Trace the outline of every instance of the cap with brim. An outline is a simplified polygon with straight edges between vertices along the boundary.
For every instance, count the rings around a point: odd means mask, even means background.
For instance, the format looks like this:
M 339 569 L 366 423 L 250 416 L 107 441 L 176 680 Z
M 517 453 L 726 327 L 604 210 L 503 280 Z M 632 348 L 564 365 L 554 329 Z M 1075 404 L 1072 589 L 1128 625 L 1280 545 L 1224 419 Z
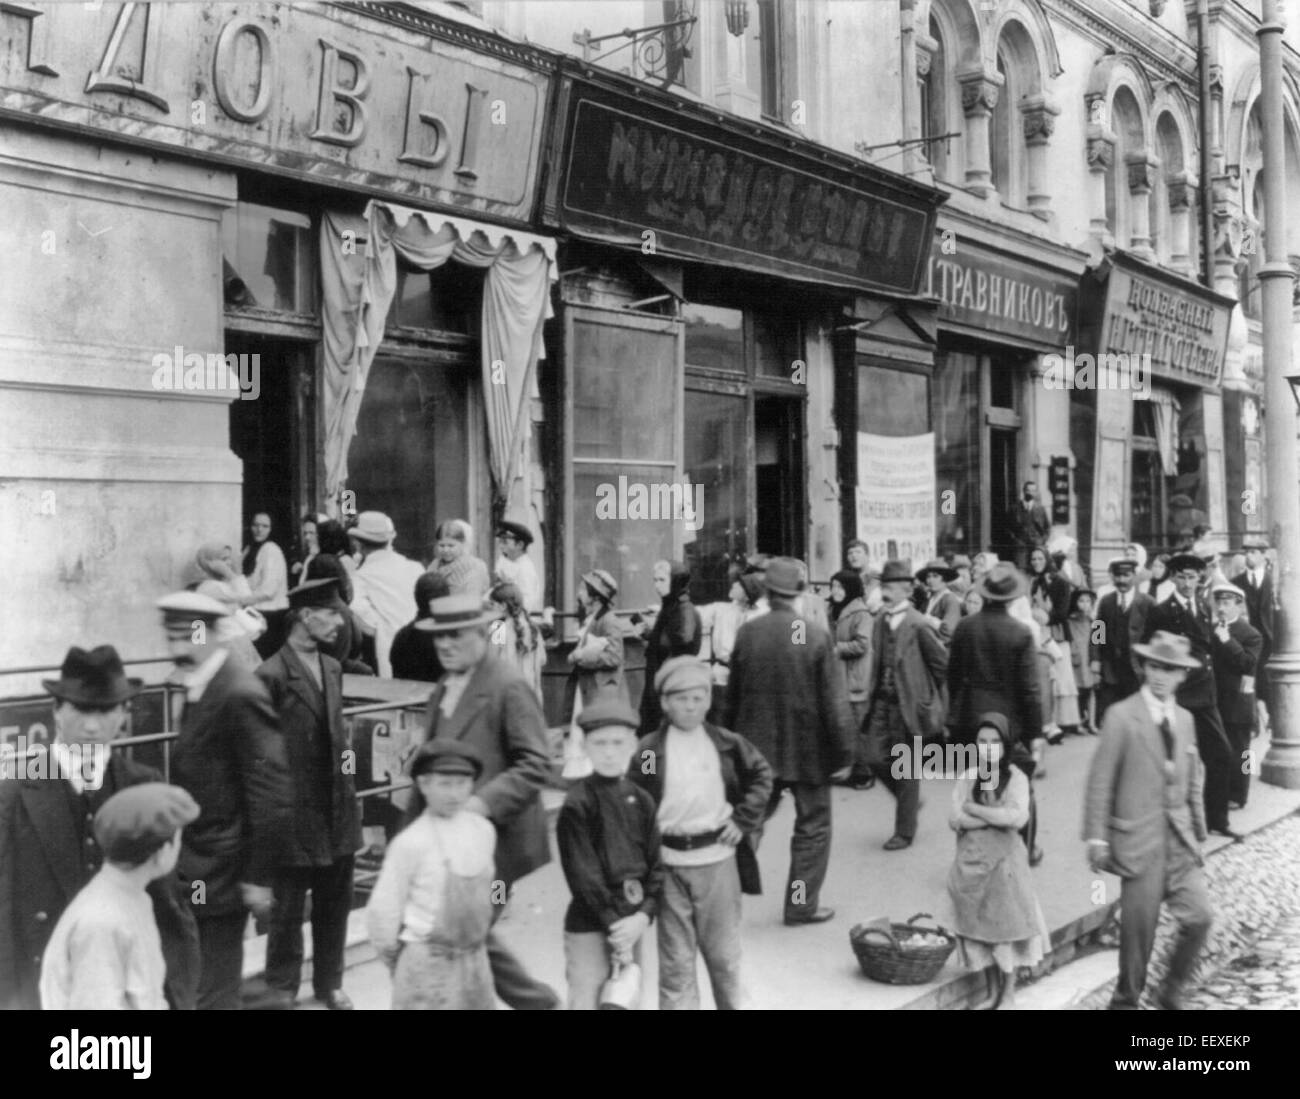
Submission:
M 158 782 L 150 782 L 131 786 L 113 795 L 104 802 L 93 820 L 94 837 L 107 860 L 138 865 L 167 843 L 178 831 L 198 818 L 201 809 L 187 791 L 180 787 Z
M 448 737 L 436 737 L 427 741 L 418 748 L 411 762 L 410 773 L 412 777 L 426 773 L 457 774 L 478 778 L 484 769 L 481 755 L 473 745 Z
M 917 573 L 915 578 L 918 582 L 925 583 L 930 574 L 937 573 L 946 582 L 950 582 L 956 579 L 957 575 L 956 570 L 942 560 L 937 559 L 929 562 Z
M 1222 594 L 1228 594 L 1236 597 L 1244 603 L 1246 598 L 1245 593 L 1241 588 L 1229 582 L 1225 582 L 1221 581 L 1211 586 L 1211 596 L 1216 597 Z
M 528 528 L 522 524 L 512 521 L 502 521 L 497 525 L 496 532 L 497 536 L 510 535 L 522 542 L 526 547 L 534 541 L 534 536 Z
M 659 669 L 654 678 L 654 688 L 658 694 L 664 695 L 696 688 L 711 689 L 712 681 L 709 665 L 696 657 L 683 655 L 669 659 Z
M 110 645 L 102 645 L 88 651 L 75 646 L 68 649 L 58 680 L 42 680 L 43 688 L 56 698 L 76 706 L 109 708 L 124 703 L 143 689 L 143 680 L 128 678 L 116 649 Z
M 480 597 L 470 594 L 460 594 L 430 600 L 428 605 L 430 617 L 412 623 L 417 630 L 432 633 L 445 633 L 488 624 L 500 618 L 502 614 L 498 608 L 484 604 Z
M 1186 570 L 1191 570 L 1202 573 L 1207 568 L 1206 562 L 1201 556 L 1185 552 L 1172 555 L 1167 564 L 1169 572 L 1173 574 Z
M 1241 547 L 1243 551 L 1253 549 L 1262 550 L 1266 550 L 1270 548 L 1269 540 L 1260 536 L 1247 536 L 1243 541 Z
M 390 518 L 384 512 L 368 511 L 359 514 L 355 525 L 347 531 L 348 536 L 370 544 L 389 544 L 396 538 L 396 531 Z
M 608 602 L 612 602 L 618 594 L 619 588 L 617 582 L 610 573 L 602 569 L 595 569 L 582 575 L 580 580 L 601 598 Z
M 617 690 L 600 692 L 590 705 L 584 706 L 576 721 L 584 733 L 601 727 L 618 726 L 636 730 L 640 727 L 640 718 L 638 714 Z
M 1000 562 L 985 574 L 976 589 L 986 601 L 997 602 L 1011 602 L 1028 591 L 1028 583 L 1019 569 L 1007 562 Z
M 806 587 L 803 567 L 797 559 L 786 557 L 774 557 L 767 564 L 764 577 L 765 587 L 770 594 L 792 598 L 800 594 Z
M 906 581 L 911 582 L 913 578 L 910 568 L 901 560 L 894 559 L 886 562 L 883 567 L 880 577 L 880 583 L 885 584 L 893 582 Z
M 1202 666 L 1191 654 L 1189 640 L 1183 636 L 1163 631 L 1156 631 L 1147 644 L 1132 644 L 1132 651 L 1144 660 L 1169 666 L 1188 669 L 1198 669 Z
M 311 608 L 341 610 L 345 608 L 338 591 L 338 578 L 332 577 L 306 581 L 297 587 L 288 591 L 287 596 L 291 609 Z
M 1117 557 L 1111 559 L 1108 563 L 1107 570 L 1112 574 L 1120 571 L 1129 570 L 1136 571 L 1139 566 L 1136 559 L 1129 557 Z
M 172 594 L 159 599 L 156 604 L 163 616 L 164 624 L 181 623 L 189 624 L 196 620 L 211 622 L 229 616 L 231 611 L 225 604 L 211 597 L 195 592 L 186 591 Z

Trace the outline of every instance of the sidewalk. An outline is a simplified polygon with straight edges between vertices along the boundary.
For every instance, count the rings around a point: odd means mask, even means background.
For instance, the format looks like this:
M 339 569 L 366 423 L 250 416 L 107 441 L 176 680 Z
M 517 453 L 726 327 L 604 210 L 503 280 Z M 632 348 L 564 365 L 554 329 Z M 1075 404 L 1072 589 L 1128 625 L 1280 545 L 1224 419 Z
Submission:
M 817 1009 L 925 1009 L 962 1007 L 984 996 L 984 975 L 967 973 L 951 960 L 933 984 L 919 986 L 886 986 L 863 977 L 847 940 L 852 925 L 883 914 L 900 921 L 924 911 L 950 925 L 946 883 L 955 844 L 946 822 L 953 781 L 928 779 L 923 785 L 920 829 L 913 847 L 897 853 L 880 849 L 892 831 L 893 799 L 880 786 L 864 793 L 836 787 L 833 800 L 834 832 L 831 867 L 821 902 L 837 909 L 836 918 L 826 924 L 788 929 L 781 921 L 781 893 L 784 888 L 793 808 L 788 796 L 768 827 L 759 858 L 766 892 L 760 897 L 746 898 L 743 928 L 745 982 L 754 1008 Z M 1072 959 L 1077 944 L 1104 926 L 1118 897 L 1118 879 L 1088 870 L 1080 835 L 1084 781 L 1095 738 L 1070 738 L 1047 752 L 1048 778 L 1035 783 L 1040 815 L 1039 841 L 1047 856 L 1033 874 L 1053 942 L 1053 968 Z M 561 927 L 568 894 L 557 860 L 521 882 L 499 926 L 504 937 L 537 976 L 564 994 L 564 970 Z M 388 976 L 365 940 L 362 913 L 354 912 L 350 927 L 349 967 L 344 984 L 358 1008 L 385 1009 L 389 1002 Z M 1233 827 L 1244 834 L 1256 831 L 1300 809 L 1300 794 L 1254 782 L 1247 808 L 1233 815 Z M 658 966 L 652 929 L 645 954 L 646 1007 L 654 1007 Z M 245 973 L 260 972 L 264 939 L 247 943 Z M 1228 839 L 1212 836 L 1206 853 L 1232 846 Z M 700 976 L 704 1006 L 712 1006 L 702 966 Z M 310 1002 L 310 985 L 303 987 L 302 1001 Z M 1025 1007 L 1033 1002 L 1026 988 Z

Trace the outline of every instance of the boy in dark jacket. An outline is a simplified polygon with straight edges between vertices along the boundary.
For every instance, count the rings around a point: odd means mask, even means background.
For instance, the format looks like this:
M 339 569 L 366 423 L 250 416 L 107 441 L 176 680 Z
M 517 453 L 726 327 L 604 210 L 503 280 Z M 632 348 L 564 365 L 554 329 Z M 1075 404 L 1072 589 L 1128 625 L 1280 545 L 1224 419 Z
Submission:
M 761 892 L 752 834 L 761 827 L 773 784 L 772 770 L 762 754 L 741 735 L 703 722 L 711 701 L 710 666 L 695 657 L 683 656 L 665 661 L 653 680 L 665 718 L 659 729 L 641 740 L 628 775 L 651 794 L 656 804 L 665 871 L 658 934 L 661 1010 L 699 1008 L 695 952 L 703 954 L 718 1009 L 741 1008 L 740 957 L 741 894 Z
M 654 798 L 631 783 L 626 773 L 636 748 L 639 717 L 617 689 L 605 689 L 578 718 L 594 773 L 576 781 L 569 790 L 557 821 L 557 846 L 572 898 L 565 917 L 565 955 L 569 1010 L 598 1009 L 601 988 L 614 963 L 640 965 L 641 939 L 658 910 L 663 874 Z

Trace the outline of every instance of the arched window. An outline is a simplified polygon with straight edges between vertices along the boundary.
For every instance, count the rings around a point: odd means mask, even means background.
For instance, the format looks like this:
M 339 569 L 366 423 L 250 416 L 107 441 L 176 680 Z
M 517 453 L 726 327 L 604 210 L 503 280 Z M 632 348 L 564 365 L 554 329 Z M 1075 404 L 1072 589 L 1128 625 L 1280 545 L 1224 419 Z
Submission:
M 1026 123 L 1032 120 L 1026 112 L 1036 103 L 1041 104 L 1042 91 L 1037 50 L 1025 27 L 1012 19 L 1001 30 L 996 55 L 996 70 L 1003 80 L 990 122 L 990 159 L 993 183 L 1004 204 L 1020 208 L 1029 205 L 1030 183 L 1030 158 L 1026 138 Z M 1045 180 L 1036 180 L 1036 187 L 1045 195 Z
M 1132 237 L 1137 224 L 1133 214 L 1133 197 L 1130 193 L 1127 155 L 1143 151 L 1145 144 L 1141 114 L 1135 97 L 1129 87 L 1120 87 L 1115 93 L 1112 102 L 1112 128 L 1117 138 L 1112 166 L 1108 174 L 1106 189 L 1108 223 L 1117 245 L 1125 249 L 1132 247 Z
M 1005 80 L 998 94 L 998 99 L 990 120 L 990 156 L 993 185 L 1005 203 L 1014 204 L 1015 200 L 1013 193 L 1014 160 L 1013 99 L 1013 80 L 1009 74 L 1004 53 L 999 49 L 996 64 L 997 71 Z
M 1179 184 L 1183 179 L 1184 165 L 1182 138 L 1172 115 L 1167 111 L 1160 115 L 1156 127 L 1156 154 L 1159 160 L 1149 199 L 1149 211 L 1151 244 L 1157 260 L 1162 265 L 1183 268 L 1189 263 L 1187 235 L 1185 221 L 1190 214 L 1190 204 L 1183 203 L 1175 214 L 1174 199 L 1181 200 Z
M 932 15 L 929 22 L 929 35 L 937 44 L 931 52 L 924 73 L 919 76 L 921 136 L 925 138 L 935 138 L 950 131 L 948 123 L 948 62 L 943 35 L 937 22 Z M 935 173 L 937 179 L 950 179 L 950 155 L 947 141 L 928 140 L 924 144 L 924 151 Z

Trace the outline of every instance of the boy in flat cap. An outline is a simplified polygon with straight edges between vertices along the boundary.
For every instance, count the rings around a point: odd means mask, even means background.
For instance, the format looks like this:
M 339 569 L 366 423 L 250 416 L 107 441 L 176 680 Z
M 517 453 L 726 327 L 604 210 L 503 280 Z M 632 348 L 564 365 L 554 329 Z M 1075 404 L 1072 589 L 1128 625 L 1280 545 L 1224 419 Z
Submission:
M 183 789 L 161 783 L 145 783 L 127 788 L 108 799 L 94 818 L 94 836 L 104 854 L 104 864 L 63 913 L 55 927 L 43 959 L 40 983 L 41 1002 L 46 1010 L 167 1010 L 163 988 L 166 972 L 160 937 L 147 888 L 152 881 L 171 875 L 180 852 L 180 830 L 198 817 L 200 809 Z
M 496 901 L 504 901 L 504 890 L 495 878 L 494 853 L 497 832 L 487 817 L 466 808 L 483 768 L 483 759 L 471 743 L 437 736 L 419 747 L 410 766 L 420 814 L 391 841 L 366 911 L 370 939 L 393 976 L 393 1010 L 484 1010 L 496 1007 L 487 943 Z
M 657 912 L 663 874 L 655 801 L 647 791 L 634 785 L 626 775 L 637 745 L 639 716 L 617 690 L 605 690 L 577 718 L 594 773 L 577 780 L 569 790 L 557 821 L 557 841 L 561 863 L 573 897 L 565 915 L 564 938 L 569 1010 L 598 1009 L 601 987 L 615 962 L 640 964 L 641 939 Z
M 658 929 L 660 1010 L 699 1009 L 696 950 L 704 956 L 718 1010 L 741 1008 L 740 953 L 741 894 L 762 892 L 753 838 L 761 827 L 773 787 L 773 771 L 762 753 L 743 736 L 704 721 L 712 700 L 710 667 L 697 657 L 681 656 L 665 661 L 654 678 L 653 688 L 658 691 L 664 718 L 659 728 L 641 740 L 628 776 L 650 793 L 656 804 L 661 837 L 664 878 Z

